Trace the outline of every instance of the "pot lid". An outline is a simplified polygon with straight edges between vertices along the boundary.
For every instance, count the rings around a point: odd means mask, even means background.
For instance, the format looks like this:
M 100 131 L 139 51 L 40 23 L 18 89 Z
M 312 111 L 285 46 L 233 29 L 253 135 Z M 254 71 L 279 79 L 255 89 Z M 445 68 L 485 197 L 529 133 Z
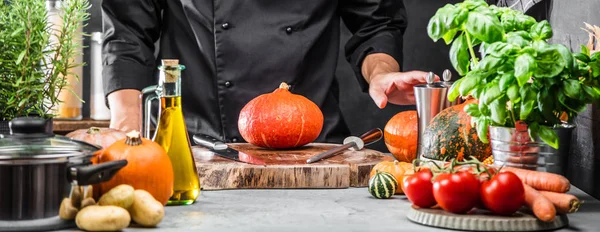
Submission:
M 43 159 L 76 156 L 84 153 L 93 152 L 101 149 L 101 147 L 67 137 L 53 134 L 51 121 L 37 117 L 23 117 L 16 118 L 9 122 L 9 125 L 11 133 L 7 135 L 0 135 L 0 160 L 13 159 Z

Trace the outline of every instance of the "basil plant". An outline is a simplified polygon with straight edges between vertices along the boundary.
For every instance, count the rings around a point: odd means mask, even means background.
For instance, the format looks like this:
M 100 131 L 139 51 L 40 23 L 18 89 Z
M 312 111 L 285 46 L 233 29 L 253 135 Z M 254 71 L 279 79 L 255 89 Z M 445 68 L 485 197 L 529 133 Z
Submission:
M 514 127 L 519 120 L 527 124 L 531 138 L 538 137 L 544 142 L 556 149 L 558 145 L 558 137 L 552 128 L 565 122 L 571 122 L 577 114 L 585 110 L 586 105 L 600 99 L 600 53 L 591 54 L 584 45 L 581 52 L 574 54 L 565 45 L 547 43 L 553 34 L 551 25 L 545 20 L 539 22 L 519 11 L 487 4 L 484 0 L 468 0 L 455 4 L 448 4 L 438 10 L 430 20 L 427 29 L 428 34 L 433 41 L 443 40 L 446 44 L 451 44 L 449 57 L 453 66 L 462 77 L 451 86 L 448 97 L 451 102 L 460 96 L 470 96 L 476 99 L 478 103 L 469 104 L 463 109 L 471 116 L 481 142 L 488 143 L 488 126 Z

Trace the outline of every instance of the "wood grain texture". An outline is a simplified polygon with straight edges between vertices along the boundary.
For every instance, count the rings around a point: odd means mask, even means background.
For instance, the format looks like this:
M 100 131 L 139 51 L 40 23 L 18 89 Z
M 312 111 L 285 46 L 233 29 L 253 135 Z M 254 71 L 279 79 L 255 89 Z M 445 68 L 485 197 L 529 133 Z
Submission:
M 305 163 L 308 158 L 339 145 L 333 144 L 314 143 L 294 150 L 273 150 L 260 148 L 246 143 L 236 143 L 228 145 L 241 152 L 263 159 L 267 165 L 255 165 L 238 162 L 220 157 L 200 146 L 192 147 L 201 185 L 203 190 L 236 189 L 303 188 L 336 188 L 363 187 L 367 186 L 371 168 L 379 162 L 386 160 L 393 160 L 393 158 L 375 150 L 365 149 L 358 151 L 347 150 L 336 156 L 310 164 Z
M 110 121 L 106 120 L 94 120 L 90 119 L 74 120 L 66 120 L 54 119 L 53 122 L 53 130 L 56 132 L 61 133 L 66 133 L 80 129 L 86 129 L 90 127 L 102 127 L 104 128 L 109 127 Z

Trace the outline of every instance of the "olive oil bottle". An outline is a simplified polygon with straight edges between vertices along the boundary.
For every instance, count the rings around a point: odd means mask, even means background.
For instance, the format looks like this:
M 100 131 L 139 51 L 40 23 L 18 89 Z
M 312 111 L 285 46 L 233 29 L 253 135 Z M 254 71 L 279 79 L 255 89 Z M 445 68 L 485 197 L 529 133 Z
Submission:
M 173 194 L 166 205 L 186 205 L 194 203 L 200 193 L 200 185 L 197 171 L 191 149 L 189 137 L 186 127 L 181 104 L 181 83 L 180 72 L 186 68 L 182 65 L 178 64 L 178 60 L 162 60 L 162 64 L 159 68 L 160 72 L 159 85 L 154 90 L 160 101 L 159 117 L 154 136 L 152 140 L 161 145 L 166 151 L 172 163 L 174 172 L 174 185 Z M 147 113 L 151 99 L 147 99 L 144 103 Z M 146 114 L 144 120 L 146 120 Z

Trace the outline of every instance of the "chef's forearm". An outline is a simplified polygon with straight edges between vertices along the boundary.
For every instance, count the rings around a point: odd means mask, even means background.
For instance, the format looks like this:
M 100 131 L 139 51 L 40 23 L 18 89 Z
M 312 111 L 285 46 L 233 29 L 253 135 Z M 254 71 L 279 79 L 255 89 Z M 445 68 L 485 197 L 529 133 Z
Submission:
M 111 118 L 110 127 L 126 131 L 135 130 L 140 130 L 141 110 L 141 103 L 140 96 L 141 92 L 139 90 L 131 89 L 124 89 L 122 90 L 118 90 L 109 94 L 107 97 L 108 101 L 111 111 Z
M 387 54 L 383 53 L 373 53 L 366 56 L 363 62 L 361 71 L 367 83 L 370 83 L 371 78 L 377 74 L 395 72 L 400 72 L 400 66 L 396 60 L 391 56 Z

